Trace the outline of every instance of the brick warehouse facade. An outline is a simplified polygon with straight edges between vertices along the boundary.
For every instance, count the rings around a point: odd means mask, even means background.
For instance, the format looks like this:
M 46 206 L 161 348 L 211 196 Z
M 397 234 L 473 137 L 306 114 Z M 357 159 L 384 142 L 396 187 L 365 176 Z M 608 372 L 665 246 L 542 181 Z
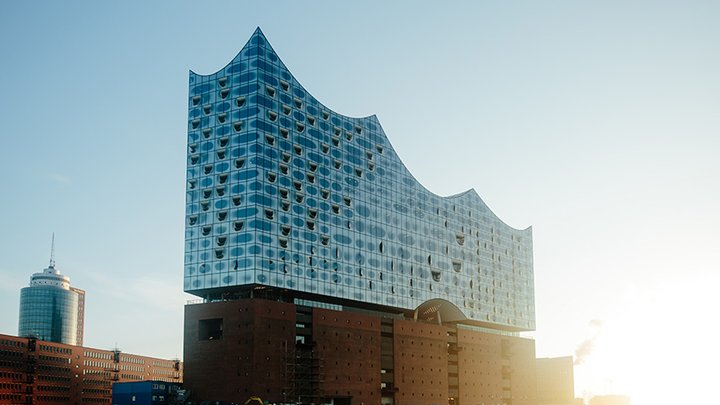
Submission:
M 432 193 L 415 179 L 394 150 L 376 116 L 353 118 L 336 112 L 319 102 L 292 76 L 258 28 L 232 62 L 213 74 L 189 74 L 185 231 L 184 290 L 201 300 L 185 307 L 184 359 L 186 366 L 185 385 L 196 403 L 208 400 L 242 403 L 254 395 L 272 403 L 355 405 L 383 404 L 422 405 L 528 405 L 535 402 L 534 342 L 519 335 L 535 328 L 532 229 L 513 229 L 494 214 L 473 189 L 445 198 Z M 472 173 L 447 173 L 471 178 Z
M 103 350 L 6 335 L 0 335 L 0 404 L 110 404 L 112 396 L 111 388 L 113 383 L 145 380 L 154 380 L 172 382 L 182 382 L 183 376 L 182 363 L 176 360 L 169 360 L 142 356 L 115 351 Z
M 535 404 L 534 342 L 529 339 L 476 330 L 464 325 L 432 323 L 363 310 L 335 310 L 262 299 L 242 299 L 185 306 L 185 381 L 196 402 L 201 399 L 243 403 L 250 396 L 258 396 L 272 403 L 288 403 L 381 404 L 392 398 L 395 405 L 440 404 L 501 404 L 528 405 Z

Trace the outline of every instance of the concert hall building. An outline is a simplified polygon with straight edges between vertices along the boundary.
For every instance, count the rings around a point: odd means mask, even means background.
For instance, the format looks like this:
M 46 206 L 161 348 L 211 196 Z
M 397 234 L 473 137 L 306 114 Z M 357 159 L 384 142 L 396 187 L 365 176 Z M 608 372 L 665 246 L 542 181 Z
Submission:
M 199 298 L 185 307 L 184 347 L 185 385 L 194 401 L 212 400 L 243 403 L 254 395 L 273 404 L 382 404 L 421 405 L 534 404 L 536 396 L 534 341 L 519 335 L 535 328 L 532 228 L 515 229 L 502 222 L 472 189 L 453 196 L 441 197 L 422 187 L 399 158 L 375 116 L 356 118 L 345 116 L 320 103 L 292 76 L 258 28 L 235 58 L 218 72 L 206 75 L 189 73 L 184 290 Z

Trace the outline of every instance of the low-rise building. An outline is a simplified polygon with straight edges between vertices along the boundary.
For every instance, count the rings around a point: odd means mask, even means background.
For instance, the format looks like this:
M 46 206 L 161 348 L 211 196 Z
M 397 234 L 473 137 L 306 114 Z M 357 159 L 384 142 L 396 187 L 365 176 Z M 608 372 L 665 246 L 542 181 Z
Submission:
M 159 405 L 182 404 L 184 395 L 181 384 L 154 380 L 156 381 L 142 381 L 115 383 L 112 387 L 112 405 Z
M 536 362 L 537 387 L 538 405 L 573 405 L 577 403 L 574 397 L 574 363 L 572 355 L 567 357 L 547 358 L 538 358 Z
M 137 355 L 122 352 L 118 349 L 106 350 L 45 341 L 37 339 L 0 334 L 0 404 L 110 404 L 112 396 L 112 385 L 117 382 L 152 380 L 174 383 L 183 382 L 183 364 L 178 360 L 170 360 Z

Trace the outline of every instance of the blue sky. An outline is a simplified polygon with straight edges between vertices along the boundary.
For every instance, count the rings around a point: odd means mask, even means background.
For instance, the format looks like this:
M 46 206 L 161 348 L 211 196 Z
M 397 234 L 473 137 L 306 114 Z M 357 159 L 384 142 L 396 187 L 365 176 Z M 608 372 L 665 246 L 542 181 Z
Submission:
M 571 355 L 582 341 L 596 337 L 591 321 L 622 319 L 635 308 L 675 308 L 675 318 L 639 316 L 688 330 L 714 328 L 707 309 L 720 305 L 716 299 L 692 293 L 718 281 L 720 177 L 720 8 L 717 2 L 526 1 L 420 2 L 209 2 L 5 2 L 0 5 L 0 141 L 0 180 L 2 184 L 0 242 L 0 333 L 16 334 L 19 289 L 48 262 L 51 232 L 56 232 L 56 264 L 77 286 L 87 290 L 86 345 L 164 357 L 182 356 L 182 304 L 191 297 L 181 293 L 188 69 L 206 75 L 226 65 L 259 25 L 277 52 L 299 81 L 324 104 L 351 117 L 377 114 L 394 147 L 414 175 L 429 189 L 444 196 L 474 187 L 501 219 L 518 229 L 533 225 L 534 234 L 538 356 Z M 590 359 L 576 369 L 578 394 L 634 390 L 630 383 L 614 376 L 612 367 L 627 369 L 628 365 L 594 365 Z M 656 335 L 667 326 L 639 321 L 623 333 Z M 704 325 L 691 327 L 688 318 Z

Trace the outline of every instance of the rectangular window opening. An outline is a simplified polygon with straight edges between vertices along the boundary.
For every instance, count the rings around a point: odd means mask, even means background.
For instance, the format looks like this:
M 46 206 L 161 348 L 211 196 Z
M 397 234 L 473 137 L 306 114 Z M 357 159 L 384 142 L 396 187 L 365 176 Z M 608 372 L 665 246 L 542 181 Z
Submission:
M 213 319 L 198 320 L 198 324 L 199 340 L 217 340 L 222 339 L 223 333 L 223 318 L 217 318 Z

